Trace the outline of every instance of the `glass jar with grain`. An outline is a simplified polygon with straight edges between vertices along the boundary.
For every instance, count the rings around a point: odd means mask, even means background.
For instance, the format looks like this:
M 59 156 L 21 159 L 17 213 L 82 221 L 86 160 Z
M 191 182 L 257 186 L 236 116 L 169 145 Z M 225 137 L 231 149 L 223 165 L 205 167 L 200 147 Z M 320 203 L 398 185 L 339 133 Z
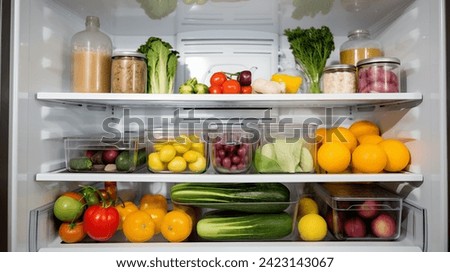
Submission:
M 356 93 L 356 76 L 355 72 L 356 68 L 352 65 L 342 64 L 335 64 L 337 65 L 332 65 L 325 67 L 322 78 L 322 87 L 323 93 Z
M 95 16 L 87 16 L 85 24 L 86 28 L 85 30 L 77 33 L 73 36 L 71 41 L 72 51 L 72 64 L 71 75 L 72 91 L 82 93 L 105 93 L 110 92 L 111 74 L 111 66 L 112 44 L 111 39 L 105 34 L 99 30 L 100 24 L 99 18 Z
M 111 93 L 145 93 L 147 89 L 147 65 L 145 59 L 145 55 L 134 51 L 122 51 L 114 53 L 112 58 L 111 75 Z
M 371 38 L 369 31 L 362 29 L 358 29 L 353 31 L 349 32 L 348 36 L 348 40 L 341 45 L 340 50 L 340 64 L 346 64 L 356 66 L 359 61 L 364 59 L 383 56 L 382 46 L 380 42 Z

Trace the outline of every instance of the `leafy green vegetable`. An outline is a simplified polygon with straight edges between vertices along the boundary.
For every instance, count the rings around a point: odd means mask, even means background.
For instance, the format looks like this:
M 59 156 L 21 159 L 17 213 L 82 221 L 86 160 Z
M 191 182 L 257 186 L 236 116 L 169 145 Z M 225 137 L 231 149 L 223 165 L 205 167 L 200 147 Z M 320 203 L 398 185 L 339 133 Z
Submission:
M 327 61 L 331 53 L 335 48 L 334 37 L 330 30 L 327 26 L 323 26 L 320 28 L 316 28 L 312 27 L 308 29 L 303 29 L 299 27 L 292 29 L 285 29 L 284 34 L 287 38 L 290 44 L 290 48 L 295 58 L 300 64 L 310 80 L 310 93 L 320 93 L 320 80 Z
M 161 19 L 167 16 L 175 10 L 177 6 L 177 0 L 137 0 L 137 1 L 145 11 L 148 16 L 152 19 Z
M 179 54 L 178 52 L 174 50 L 170 44 L 156 37 L 150 37 L 147 42 L 139 47 L 137 51 L 146 55 L 147 56 L 148 74 L 148 93 L 173 93 L 175 79 L 177 67 L 177 61 Z
M 287 173 L 308 172 L 312 172 L 314 169 L 314 160 L 312 155 L 309 150 L 305 145 L 303 139 L 300 139 L 294 142 L 290 142 L 283 138 L 277 138 L 274 143 L 268 143 L 256 149 L 254 161 L 255 168 L 262 173 Z
M 303 17 L 308 16 L 313 18 L 320 12 L 324 15 L 328 14 L 330 11 L 334 3 L 334 0 L 293 0 L 293 5 L 296 7 L 291 17 L 297 20 L 301 20 Z
M 197 80 L 194 76 L 194 78 L 189 79 L 183 84 L 179 87 L 179 93 L 182 94 L 204 94 L 208 93 L 209 89 L 207 85 L 200 83 L 199 84 Z

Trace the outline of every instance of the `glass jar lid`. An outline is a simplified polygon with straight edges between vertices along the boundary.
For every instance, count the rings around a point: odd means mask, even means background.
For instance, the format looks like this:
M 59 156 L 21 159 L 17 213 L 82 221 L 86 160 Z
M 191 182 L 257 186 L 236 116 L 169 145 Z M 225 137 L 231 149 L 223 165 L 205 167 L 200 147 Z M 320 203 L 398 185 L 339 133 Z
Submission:
M 141 58 L 145 59 L 146 57 L 145 55 L 136 51 L 115 51 L 112 56 L 113 58 L 118 57 L 132 57 Z
M 356 67 L 354 65 L 342 64 L 334 64 L 336 65 L 331 65 L 327 66 L 324 68 L 324 72 L 333 72 L 339 70 L 350 70 L 348 71 L 352 72 L 356 71 Z
M 392 57 L 376 57 L 372 58 L 365 59 L 358 61 L 357 65 L 358 67 L 362 65 L 372 64 L 379 63 L 388 63 L 400 65 L 400 61 L 398 58 Z
M 364 29 L 356 29 L 354 30 L 353 30 L 349 32 L 348 33 L 348 37 L 360 34 L 370 35 L 369 31 Z

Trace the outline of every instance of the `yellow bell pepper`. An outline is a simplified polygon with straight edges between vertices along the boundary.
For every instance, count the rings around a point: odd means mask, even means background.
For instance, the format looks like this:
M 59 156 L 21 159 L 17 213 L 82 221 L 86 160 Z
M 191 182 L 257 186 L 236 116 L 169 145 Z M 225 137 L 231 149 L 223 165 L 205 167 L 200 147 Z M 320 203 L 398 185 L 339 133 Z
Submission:
M 298 76 L 296 76 L 280 73 L 275 73 L 277 74 L 273 74 L 271 80 L 273 81 L 280 82 L 284 82 L 286 87 L 286 93 L 297 93 L 302 83 L 302 77 Z

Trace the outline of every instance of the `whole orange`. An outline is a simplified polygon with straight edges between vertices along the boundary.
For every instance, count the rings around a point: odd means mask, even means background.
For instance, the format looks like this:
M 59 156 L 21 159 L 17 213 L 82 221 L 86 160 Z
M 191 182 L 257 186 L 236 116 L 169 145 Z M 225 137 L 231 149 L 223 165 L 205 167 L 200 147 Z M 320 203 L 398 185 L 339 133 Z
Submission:
M 360 172 L 365 173 L 378 173 L 382 172 L 386 165 L 387 161 L 387 156 L 383 149 L 379 145 L 375 144 L 362 144 L 357 147 L 352 154 L 352 166 Z
M 360 120 L 353 123 L 352 124 L 349 128 L 349 129 L 354 135 L 357 138 L 363 135 L 369 135 L 367 134 L 376 135 L 380 135 L 380 130 L 378 126 L 374 123 L 370 121 L 366 120 Z
M 343 144 L 339 142 L 326 142 L 319 148 L 317 158 L 319 166 L 327 172 L 330 173 L 339 173 L 345 171 L 348 167 L 350 163 L 351 159 L 351 154 L 349 149 Z
M 410 161 L 410 154 L 409 150 L 404 143 L 398 140 L 394 139 L 387 139 L 382 141 L 382 142 L 378 144 L 385 152 L 387 156 L 387 163 L 384 170 L 390 172 L 398 172 L 404 170 Z
M 344 144 L 352 153 L 355 148 L 356 148 L 357 144 L 357 139 L 349 129 L 342 127 L 336 127 L 328 130 L 325 140 L 325 142 L 338 142 Z

